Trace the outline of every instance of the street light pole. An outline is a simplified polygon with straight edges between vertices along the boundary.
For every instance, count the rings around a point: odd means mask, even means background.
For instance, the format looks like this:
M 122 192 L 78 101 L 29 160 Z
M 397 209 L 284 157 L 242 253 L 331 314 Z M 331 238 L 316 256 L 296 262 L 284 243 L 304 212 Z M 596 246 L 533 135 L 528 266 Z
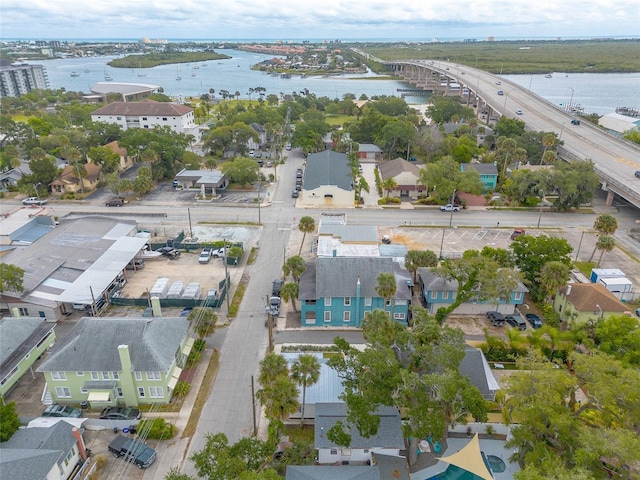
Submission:
M 540 228 L 540 226 L 542 211 L 544 202 L 544 198 L 545 194 L 544 191 L 540 190 L 541 198 L 540 208 L 538 220 L 537 224 L 537 228 Z

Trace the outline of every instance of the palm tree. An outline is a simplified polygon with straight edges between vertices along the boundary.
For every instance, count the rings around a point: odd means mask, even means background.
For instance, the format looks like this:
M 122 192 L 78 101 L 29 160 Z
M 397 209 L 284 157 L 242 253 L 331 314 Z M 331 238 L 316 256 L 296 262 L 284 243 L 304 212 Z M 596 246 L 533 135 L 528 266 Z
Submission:
M 424 251 L 414 250 L 409 250 L 405 256 L 405 268 L 413 274 L 413 281 L 416 282 L 417 269 L 420 267 L 434 267 L 438 264 L 438 259 L 435 253 L 429 250 Z
M 384 179 L 381 183 L 381 188 L 386 191 L 386 198 L 388 202 L 388 199 L 391 191 L 392 191 L 396 189 L 398 185 L 395 179 L 391 177 L 390 177 L 386 179 Z
M 299 284 L 295 282 L 287 282 L 282 286 L 281 290 L 280 295 L 283 301 L 288 302 L 290 301 L 293 308 L 294 312 L 298 312 L 297 311 L 295 300 L 298 298 L 299 290 Z
M 298 226 L 299 230 L 303 232 L 303 239 L 301 243 L 298 256 L 301 253 L 307 233 L 312 233 L 315 229 L 315 222 L 313 218 L 309 216 L 303 216 L 300 221 Z
M 297 412 L 299 407 L 298 394 L 298 390 L 294 381 L 287 375 L 279 375 L 272 382 L 256 392 L 256 396 L 265 410 L 265 414 L 268 418 L 282 422 L 291 414 Z
M 605 252 L 611 252 L 615 247 L 615 240 L 613 236 L 607 235 L 601 235 L 598 239 L 596 244 L 596 248 L 602 251 L 601 252 L 597 264 L 598 268 L 600 265 L 600 263 Z
M 391 307 L 391 318 L 393 318 L 394 310 L 394 304 L 393 299 L 397 291 L 397 287 L 395 277 L 393 273 L 389 273 L 383 272 L 378 275 L 377 280 L 376 292 L 385 300 L 385 306 L 388 302 Z
M 546 300 L 548 304 L 558 289 L 566 285 L 570 277 L 570 267 L 563 263 L 558 261 L 552 261 L 544 264 L 540 272 L 538 279 L 546 292 Z
M 543 155 L 544 157 L 544 153 L 550 148 L 553 147 L 556 141 L 556 137 L 555 133 L 547 133 L 542 136 L 542 143 L 544 147 Z
M 306 392 L 306 388 L 317 383 L 320 375 L 320 363 L 314 355 L 308 354 L 300 354 L 291 367 L 291 377 L 298 385 L 302 387 L 302 407 L 300 424 L 302 427 L 305 414 Z
M 264 386 L 272 383 L 278 376 L 287 375 L 289 374 L 287 360 L 281 355 L 273 353 L 268 353 L 260 363 L 260 371 L 258 379 L 259 383 Z
M 604 214 L 597 217 L 594 222 L 593 227 L 599 235 L 613 235 L 618 227 L 617 219 L 613 216 L 609 214 Z M 592 261 L 596 251 L 599 247 L 596 241 L 596 245 L 588 262 Z
M 289 258 L 288 258 L 282 268 L 286 280 L 286 278 L 290 273 L 295 282 L 299 281 L 301 275 L 306 269 L 303 258 L 300 256 L 294 256 Z

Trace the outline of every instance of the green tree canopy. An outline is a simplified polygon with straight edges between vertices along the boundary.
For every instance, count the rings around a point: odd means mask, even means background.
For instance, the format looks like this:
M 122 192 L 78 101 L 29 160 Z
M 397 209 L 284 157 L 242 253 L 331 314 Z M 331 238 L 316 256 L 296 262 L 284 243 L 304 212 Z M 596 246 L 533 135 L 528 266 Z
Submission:
M 250 158 L 239 157 L 232 160 L 221 165 L 222 172 L 229 177 L 232 182 L 239 184 L 243 186 L 249 183 L 256 182 L 259 178 L 259 165 L 255 160 Z
M 23 280 L 25 271 L 21 268 L 12 264 L 0 263 L 0 293 L 11 292 L 19 293 L 23 292 Z
M 18 415 L 15 410 L 15 402 L 6 403 L 3 398 L 0 398 L 0 442 L 5 442 L 10 439 L 15 432 L 19 429 L 22 424 Z

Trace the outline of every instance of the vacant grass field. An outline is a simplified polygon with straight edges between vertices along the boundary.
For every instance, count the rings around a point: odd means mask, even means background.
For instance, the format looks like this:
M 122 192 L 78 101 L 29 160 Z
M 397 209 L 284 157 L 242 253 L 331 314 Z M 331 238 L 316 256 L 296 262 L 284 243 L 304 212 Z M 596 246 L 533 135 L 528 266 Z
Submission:
M 494 73 L 515 74 L 558 72 L 591 73 L 640 72 L 640 40 L 590 40 L 586 41 L 529 41 L 507 42 L 435 43 L 400 45 L 385 44 L 371 45 L 361 48 L 368 53 L 387 61 L 417 59 L 446 60 L 478 68 Z

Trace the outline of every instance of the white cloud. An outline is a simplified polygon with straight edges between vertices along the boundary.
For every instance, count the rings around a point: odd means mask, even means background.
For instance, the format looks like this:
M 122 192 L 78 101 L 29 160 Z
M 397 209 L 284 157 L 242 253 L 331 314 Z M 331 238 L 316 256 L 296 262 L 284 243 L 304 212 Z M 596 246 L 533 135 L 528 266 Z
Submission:
M 637 0 L 541 0 L 535 3 L 530 0 L 472 0 L 444 1 L 406 0 L 402 3 L 395 0 L 306 0 L 294 2 L 290 0 L 248 0 L 237 2 L 174 0 L 113 0 L 88 3 L 84 0 L 2 0 L 0 8 L 0 31 L 3 38 L 131 38 L 154 37 L 168 38 L 239 39 L 403 38 L 422 39 L 454 37 L 485 38 L 489 36 L 510 37 L 632 36 L 639 34 L 640 8 Z

